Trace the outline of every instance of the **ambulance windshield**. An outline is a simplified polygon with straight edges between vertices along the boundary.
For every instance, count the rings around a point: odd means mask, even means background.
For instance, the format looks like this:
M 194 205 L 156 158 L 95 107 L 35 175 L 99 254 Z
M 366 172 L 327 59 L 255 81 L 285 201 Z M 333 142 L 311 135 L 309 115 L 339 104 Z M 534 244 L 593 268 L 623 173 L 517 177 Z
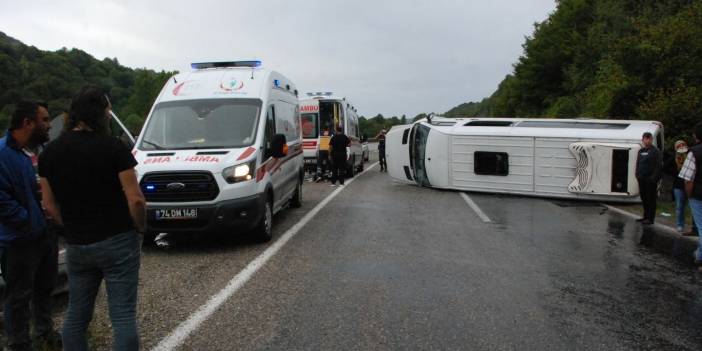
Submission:
M 187 100 L 166 102 L 160 103 L 155 107 L 152 115 L 144 129 L 144 136 L 139 146 L 140 150 L 162 150 L 224 148 L 238 148 L 252 145 L 255 140 L 257 123 L 261 107 L 261 101 L 257 99 L 204 99 L 202 100 Z

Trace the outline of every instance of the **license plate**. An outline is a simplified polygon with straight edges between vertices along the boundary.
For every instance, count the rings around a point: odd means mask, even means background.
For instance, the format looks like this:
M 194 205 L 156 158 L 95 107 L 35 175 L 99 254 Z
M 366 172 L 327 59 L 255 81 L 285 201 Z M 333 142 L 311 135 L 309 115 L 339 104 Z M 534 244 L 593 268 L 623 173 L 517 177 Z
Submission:
M 155 218 L 158 220 L 167 220 L 190 219 L 196 219 L 198 216 L 198 209 L 155 209 Z

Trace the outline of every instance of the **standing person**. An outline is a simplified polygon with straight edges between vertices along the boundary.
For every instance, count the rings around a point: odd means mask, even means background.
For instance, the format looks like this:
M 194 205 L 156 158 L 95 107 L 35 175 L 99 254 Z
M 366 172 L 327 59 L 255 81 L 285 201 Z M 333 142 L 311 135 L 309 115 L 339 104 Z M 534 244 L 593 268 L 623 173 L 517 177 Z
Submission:
M 73 99 L 70 108 L 70 129 L 48 145 L 40 156 L 39 171 L 46 210 L 57 223 L 65 225 L 66 257 L 69 288 L 69 303 L 63 327 L 63 343 L 66 350 L 83 351 L 88 349 L 86 331 L 92 318 L 96 295 L 103 279 L 106 287 L 109 311 L 113 330 L 113 350 L 139 350 L 139 339 L 136 318 L 137 295 L 142 235 L 145 230 L 145 199 L 138 185 L 134 168 L 137 163 L 130 151 L 120 140 L 109 135 L 109 122 L 111 105 L 105 93 L 99 88 L 88 86 L 81 89 Z
M 698 172 L 702 169 L 702 121 L 695 126 L 694 135 L 696 145 L 691 148 L 680 173 L 680 177 L 685 180 L 685 188 L 693 218 L 696 224 L 702 224 L 702 172 Z M 695 254 L 695 262 L 698 266 L 698 270 L 702 271 L 702 234 L 699 238 L 698 247 Z
M 662 164 L 659 150 L 653 144 L 653 135 L 649 132 L 645 132 L 642 137 L 642 147 L 638 153 L 636 165 L 636 170 L 635 174 L 637 179 L 644 212 L 643 218 L 636 220 L 644 224 L 653 224 L 655 221 L 656 203 L 658 182 L 661 176 Z
M 337 131 L 330 141 L 330 150 L 332 158 L 332 179 L 331 177 L 332 186 L 336 186 L 337 179 L 342 187 L 344 185 L 344 181 L 347 157 L 347 149 L 350 145 L 350 140 L 342 131 L 341 127 L 337 127 Z
M 58 262 L 57 240 L 53 232 L 48 230 L 41 206 L 38 179 L 28 150 L 49 140 L 48 132 L 50 128 L 49 115 L 46 104 L 26 101 L 19 102 L 11 118 L 9 129 L 4 138 L 0 139 L 0 260 L 2 275 L 6 283 L 4 302 L 5 326 L 9 350 L 31 350 L 30 329 L 30 304 L 32 311 L 36 346 L 60 347 L 60 338 L 54 330 L 51 315 L 51 294 L 56 282 Z
M 382 129 L 378 135 L 377 134 L 376 138 L 378 141 L 379 160 L 380 166 L 380 171 L 383 172 L 383 171 L 387 172 L 387 166 L 385 156 L 386 133 L 386 129 Z
M 329 148 L 331 136 L 329 128 L 325 126 L 321 134 L 319 139 L 319 143 L 317 165 L 317 173 L 315 177 L 315 181 L 319 181 L 324 180 L 329 170 Z
M 687 196 L 685 192 L 684 179 L 680 178 L 679 175 L 689 150 L 686 142 L 682 140 L 677 140 L 674 145 L 675 152 L 674 156 L 667 160 L 664 169 L 665 173 L 674 176 L 672 190 L 676 208 L 676 228 L 679 233 L 683 233 L 685 229 L 685 209 L 687 200 Z

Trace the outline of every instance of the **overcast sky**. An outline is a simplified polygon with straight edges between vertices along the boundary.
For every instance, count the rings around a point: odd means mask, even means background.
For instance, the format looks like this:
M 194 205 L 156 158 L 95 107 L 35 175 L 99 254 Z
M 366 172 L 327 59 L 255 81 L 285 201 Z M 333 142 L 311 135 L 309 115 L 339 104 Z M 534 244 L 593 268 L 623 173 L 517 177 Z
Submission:
M 81 49 L 98 58 L 110 57 L 129 67 L 187 71 L 192 61 L 260 58 L 266 67 L 277 70 L 293 80 L 300 91 L 333 91 L 346 96 L 355 104 L 362 115 L 373 116 L 378 113 L 389 116 L 406 114 L 410 118 L 421 112 L 443 112 L 463 102 L 480 100 L 493 92 L 521 54 L 525 36 L 533 34 L 533 23 L 543 21 L 555 8 L 555 0 L 426 0 L 342 0 L 252 0 L 248 1 L 172 0 L 78 0 L 68 1 L 0 0 L 0 31 L 25 43 L 44 50 L 56 50 L 62 47 Z

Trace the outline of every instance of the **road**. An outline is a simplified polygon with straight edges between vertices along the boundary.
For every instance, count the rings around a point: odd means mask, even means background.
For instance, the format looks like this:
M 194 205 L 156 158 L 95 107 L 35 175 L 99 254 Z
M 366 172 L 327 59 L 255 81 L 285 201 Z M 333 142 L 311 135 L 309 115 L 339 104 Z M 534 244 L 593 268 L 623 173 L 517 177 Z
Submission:
M 197 238 L 180 241 L 168 252 L 151 246 L 144 248 L 140 284 L 139 322 L 145 350 L 161 344 L 183 350 L 638 350 L 702 350 L 702 289 L 698 272 L 641 245 L 642 229 L 636 222 L 596 204 L 516 197 L 458 193 L 397 184 L 375 166 L 341 190 L 322 207 L 315 207 L 336 190 L 327 184 L 305 183 L 303 208 L 284 211 L 275 217 L 273 242 L 258 245 L 242 238 L 209 240 Z M 97 349 L 109 349 L 110 339 L 104 294 L 100 294 L 90 339 Z M 264 264 L 253 268 L 250 278 L 232 290 L 230 283 L 260 255 L 266 255 L 281 237 L 287 240 Z M 193 322 L 192 315 L 203 306 L 214 306 L 210 298 L 225 289 L 231 290 L 210 311 Z M 167 339 L 185 320 L 191 322 L 187 333 L 171 345 Z M 304 215 L 315 209 L 320 211 L 312 217 Z M 309 219 L 299 231 L 297 222 Z

